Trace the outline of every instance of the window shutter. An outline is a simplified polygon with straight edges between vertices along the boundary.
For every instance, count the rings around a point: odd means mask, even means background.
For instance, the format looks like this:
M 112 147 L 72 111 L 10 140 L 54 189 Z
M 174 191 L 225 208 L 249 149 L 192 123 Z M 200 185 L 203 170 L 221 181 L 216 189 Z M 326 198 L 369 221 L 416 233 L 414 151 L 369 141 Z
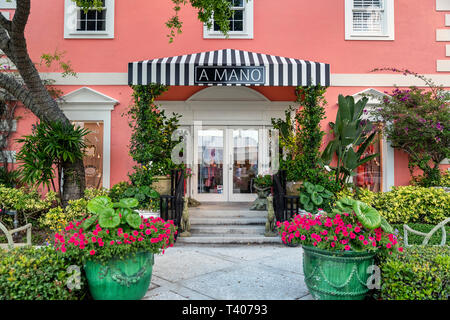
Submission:
M 352 27 L 354 32 L 380 33 L 384 32 L 385 17 L 384 12 L 383 0 L 353 0 L 353 22 Z

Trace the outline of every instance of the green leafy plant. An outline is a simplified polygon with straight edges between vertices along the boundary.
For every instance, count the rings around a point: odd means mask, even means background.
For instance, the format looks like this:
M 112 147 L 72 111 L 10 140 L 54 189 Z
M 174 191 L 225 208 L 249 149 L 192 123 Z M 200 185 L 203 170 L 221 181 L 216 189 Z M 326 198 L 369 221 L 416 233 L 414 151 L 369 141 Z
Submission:
M 443 86 L 439 86 L 423 76 L 408 70 L 400 70 L 393 68 L 374 69 L 374 71 L 386 70 L 411 75 L 424 81 L 428 88 L 424 89 L 413 86 L 407 89 L 401 89 L 397 87 L 391 92 L 389 97 L 384 97 L 380 102 L 380 107 L 373 111 L 373 115 L 385 123 L 384 132 L 392 147 L 408 153 L 410 174 L 415 182 L 424 187 L 441 186 L 441 173 L 438 164 L 450 156 L 450 93 Z M 424 174 L 418 178 L 413 177 L 417 168 Z
M 320 123 L 325 117 L 325 106 L 327 102 L 324 97 L 327 88 L 320 86 L 298 87 L 296 91 L 299 108 L 295 109 L 291 107 L 285 111 L 285 119 L 272 119 L 272 126 L 279 131 L 280 161 L 280 169 L 286 170 L 286 177 L 288 181 L 300 181 L 307 180 L 316 184 L 329 185 L 327 176 L 320 164 L 320 149 L 324 132 L 321 130 Z M 329 189 L 334 189 L 331 185 Z
M 157 191 L 148 186 L 143 186 L 137 187 L 131 186 L 125 190 L 120 198 L 121 199 L 126 197 L 129 198 L 134 198 L 139 201 L 138 208 L 146 210 L 148 209 L 153 210 L 157 210 L 159 207 L 159 199 L 160 195 Z
M 272 176 L 270 175 L 258 175 L 254 180 L 254 185 L 259 188 L 268 188 L 272 186 Z
M 110 190 L 108 195 L 114 203 L 115 202 L 116 202 L 125 196 L 124 195 L 125 191 L 131 186 L 129 182 L 123 181 L 112 186 Z
M 71 124 L 65 124 L 61 122 L 46 122 L 42 121 L 33 127 L 32 134 L 16 141 L 23 144 L 16 157 L 20 164 L 20 172 L 23 181 L 35 187 L 43 186 L 50 190 L 50 184 L 53 190 L 61 196 L 60 188 L 57 188 L 54 180 L 57 178 L 59 182 L 62 178 L 62 169 L 65 163 L 74 163 L 78 160 L 82 160 L 84 155 L 85 143 L 84 138 L 89 131 Z M 65 172 L 66 176 L 71 173 Z
M 343 188 L 350 178 L 356 174 L 355 169 L 378 156 L 378 154 L 363 156 L 366 150 L 375 138 L 376 131 L 373 131 L 373 125 L 368 121 L 362 119 L 363 112 L 369 98 L 364 97 L 355 103 L 353 96 L 347 96 L 339 95 L 338 101 L 339 105 L 335 123 L 331 122 L 330 123 L 334 137 L 328 144 L 322 154 L 322 161 L 328 166 L 331 162 L 335 153 L 337 157 L 337 162 L 335 167 L 331 167 L 335 174 L 335 181 L 340 183 Z
M 395 257 L 391 257 L 387 259 L 380 264 L 381 274 L 381 285 L 380 298 L 384 300 L 448 300 L 450 293 L 450 246 L 441 247 L 431 246 L 413 246 L 404 250 L 403 254 L 399 254 Z
M 51 247 L 43 247 L 41 248 L 21 248 L 8 251 L 0 250 L 0 300 L 80 300 L 86 298 L 88 291 L 87 283 L 84 274 L 81 272 L 80 281 L 80 289 L 75 290 L 70 290 L 67 285 L 75 274 L 69 270 L 69 266 L 73 265 L 81 267 L 80 262 L 69 255 L 64 256 L 58 255 L 56 251 Z
M 300 203 L 302 208 L 308 212 L 313 213 L 317 213 L 318 209 L 320 208 L 326 211 L 330 209 L 330 203 L 334 197 L 333 193 L 327 190 L 321 185 L 315 185 L 307 181 L 306 180 L 301 188 L 300 197 Z
M 172 141 L 172 135 L 178 127 L 179 115 L 174 114 L 170 117 L 166 116 L 165 111 L 158 108 L 154 102 L 156 97 L 167 91 L 167 86 L 153 84 L 151 85 L 142 85 L 132 86 L 134 103 L 131 106 L 127 114 L 131 118 L 130 125 L 132 132 L 130 147 L 130 155 L 139 165 L 134 167 L 135 172 L 129 175 L 133 186 L 151 186 L 155 176 L 167 175 L 170 174 L 170 170 L 179 167 L 172 162 L 171 153 L 175 146 L 181 140 Z

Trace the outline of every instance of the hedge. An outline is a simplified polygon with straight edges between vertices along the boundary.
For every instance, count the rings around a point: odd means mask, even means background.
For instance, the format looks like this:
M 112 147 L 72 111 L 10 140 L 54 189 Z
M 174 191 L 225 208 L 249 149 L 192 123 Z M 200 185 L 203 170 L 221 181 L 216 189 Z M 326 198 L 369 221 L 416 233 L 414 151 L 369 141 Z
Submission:
M 403 253 L 398 255 L 394 258 L 389 258 L 381 263 L 381 293 L 380 298 L 384 300 L 448 300 L 450 293 L 450 246 L 441 247 L 435 246 L 412 246 L 414 247 L 405 248 Z
M 370 205 L 379 211 L 386 219 L 389 223 L 394 224 L 424 223 L 429 224 L 437 224 L 450 215 L 450 193 L 445 192 L 445 190 L 436 188 L 429 188 L 414 186 L 402 186 L 394 187 L 390 192 L 372 192 L 366 189 L 359 189 L 357 196 L 348 191 L 341 192 L 337 197 L 352 196 Z
M 67 282 L 69 278 L 73 273 L 68 274 L 68 266 L 78 264 L 65 257 L 59 256 L 55 250 L 51 247 L 44 247 L 40 248 L 21 248 L 7 251 L 0 250 L 0 300 L 77 300 L 82 299 L 86 296 L 87 290 L 87 285 L 83 274 L 81 277 L 81 289 L 77 290 L 70 290 L 67 286 Z

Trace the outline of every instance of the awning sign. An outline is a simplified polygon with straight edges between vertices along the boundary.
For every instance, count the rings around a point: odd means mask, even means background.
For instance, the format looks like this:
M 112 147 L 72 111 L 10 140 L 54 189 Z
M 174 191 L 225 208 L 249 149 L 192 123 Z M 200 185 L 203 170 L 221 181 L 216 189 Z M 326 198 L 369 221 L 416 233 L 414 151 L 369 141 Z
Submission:
M 195 66 L 195 84 L 225 84 L 223 85 L 232 84 L 234 85 L 239 84 L 248 85 L 265 84 L 265 66 Z

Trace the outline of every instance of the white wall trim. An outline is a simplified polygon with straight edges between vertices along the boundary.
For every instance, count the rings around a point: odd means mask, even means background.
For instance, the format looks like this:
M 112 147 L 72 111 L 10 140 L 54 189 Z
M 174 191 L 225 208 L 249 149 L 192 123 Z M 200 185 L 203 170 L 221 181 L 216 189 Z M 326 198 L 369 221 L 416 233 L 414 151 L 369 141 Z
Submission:
M 423 81 L 412 76 L 404 76 L 400 74 L 378 74 L 374 73 L 354 74 L 336 74 L 331 74 L 331 87 L 341 86 L 344 87 L 392 87 L 396 85 L 401 86 L 425 86 Z M 74 85 L 93 86 L 97 85 L 108 86 L 128 86 L 128 73 L 78 73 L 76 77 L 63 77 L 61 73 L 41 73 L 42 78 L 47 79 L 53 79 L 56 85 Z M 450 87 L 450 76 L 441 74 L 424 74 L 424 76 L 431 79 L 436 83 L 441 84 L 445 87 Z
M 103 187 L 110 188 L 110 174 L 111 152 L 111 112 L 118 101 L 99 92 L 90 88 L 83 87 L 63 96 L 64 101 L 60 103 L 60 107 L 68 118 L 73 121 L 103 121 Z
M 450 0 L 436 0 L 436 10 L 439 11 L 450 11 Z

